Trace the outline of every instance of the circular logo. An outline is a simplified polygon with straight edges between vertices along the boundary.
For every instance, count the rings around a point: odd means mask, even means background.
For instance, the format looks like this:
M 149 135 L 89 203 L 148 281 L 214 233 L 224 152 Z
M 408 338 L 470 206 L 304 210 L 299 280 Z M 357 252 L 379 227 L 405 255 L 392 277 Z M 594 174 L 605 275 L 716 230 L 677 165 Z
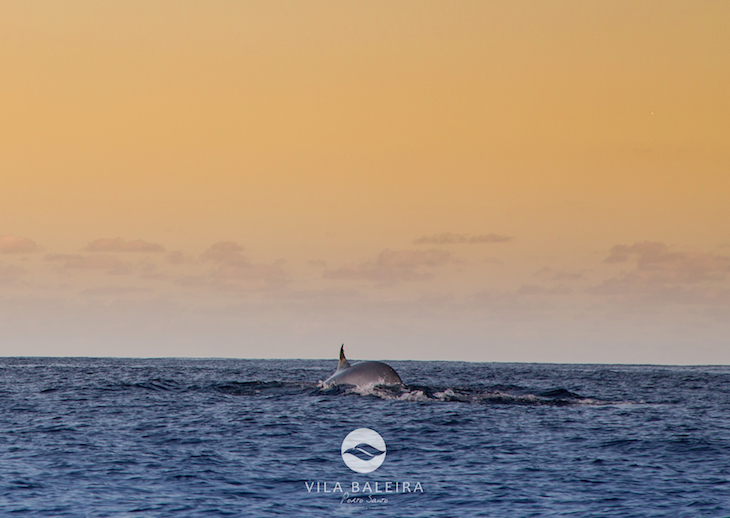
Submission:
M 350 469 L 358 473 L 369 473 L 379 468 L 385 459 L 386 453 L 386 447 L 385 442 L 381 436 L 373 430 L 368 428 L 359 428 L 349 433 L 342 442 L 341 453 L 344 462 Z

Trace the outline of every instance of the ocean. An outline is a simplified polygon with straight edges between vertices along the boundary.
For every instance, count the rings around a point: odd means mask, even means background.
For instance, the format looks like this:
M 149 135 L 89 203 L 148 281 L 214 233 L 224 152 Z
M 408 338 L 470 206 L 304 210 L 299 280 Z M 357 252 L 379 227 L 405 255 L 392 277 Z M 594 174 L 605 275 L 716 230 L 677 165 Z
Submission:
M 0 516 L 85 517 L 235 517 L 239 516 L 432 517 L 730 517 L 730 366 L 644 366 L 391 361 L 406 385 L 403 389 L 381 388 L 361 392 L 340 387 L 323 390 L 316 384 L 334 372 L 336 360 L 310 360 L 40 358 L 1 358 L 0 367 Z M 350 469 L 340 448 L 351 431 L 364 428 L 377 432 L 385 446 L 362 454 L 382 456 L 378 469 L 362 474 Z

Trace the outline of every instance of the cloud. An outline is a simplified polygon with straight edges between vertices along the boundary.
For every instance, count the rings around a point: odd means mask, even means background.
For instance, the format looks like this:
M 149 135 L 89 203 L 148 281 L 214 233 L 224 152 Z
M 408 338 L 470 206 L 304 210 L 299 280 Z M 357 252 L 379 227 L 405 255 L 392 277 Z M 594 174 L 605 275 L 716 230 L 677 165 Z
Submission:
M 487 317 L 491 314 L 492 318 L 517 319 L 533 318 L 536 312 L 548 312 L 556 307 L 553 300 L 543 297 L 525 296 L 524 291 L 534 291 L 536 295 L 544 292 L 534 287 L 529 287 L 515 292 L 511 292 L 488 289 L 480 291 L 465 299 L 461 305 L 461 310 L 488 310 L 483 316 Z
M 572 293 L 572 289 L 569 287 L 561 284 L 551 288 L 547 288 L 536 285 L 523 285 L 516 291 L 520 295 L 566 295 Z
M 83 295 L 92 296 L 119 296 L 137 293 L 147 293 L 153 291 L 149 288 L 116 286 L 105 286 L 103 287 L 92 288 L 79 292 Z
M 8 254 L 13 253 L 30 253 L 38 250 L 37 244 L 33 241 L 24 237 L 18 237 L 10 235 L 0 236 L 0 253 Z
M 131 264 L 120 260 L 112 256 L 100 254 L 89 255 L 69 254 L 50 254 L 45 257 L 46 261 L 63 263 L 60 266 L 65 269 L 92 270 L 105 270 L 109 273 L 118 274 L 124 274 L 129 273 L 133 270 Z
M 19 267 L 11 265 L 9 266 L 4 266 L 0 265 L 0 285 L 10 284 L 16 281 L 25 271 L 25 270 Z
M 289 276 L 282 267 L 283 261 L 278 261 L 271 264 L 257 264 L 252 262 L 242 254 L 244 248 L 231 240 L 214 244 L 201 255 L 201 261 L 213 263 L 217 266 L 210 274 L 211 285 L 216 289 L 227 291 L 258 291 L 280 289 L 290 282 Z
M 726 306 L 730 305 L 730 291 L 727 287 L 711 285 L 677 285 L 657 283 L 637 283 L 625 278 L 611 278 L 596 286 L 590 287 L 586 291 L 591 294 L 610 297 L 618 302 L 636 305 L 656 305 L 679 304 L 683 305 Z
M 277 264 L 267 265 L 261 264 L 242 263 L 233 265 L 222 265 L 212 272 L 213 286 L 218 289 L 229 291 L 256 291 L 280 288 L 286 285 L 289 281 L 289 275 Z
M 509 242 L 513 239 L 511 236 L 499 235 L 491 233 L 480 235 L 458 234 L 447 232 L 430 236 L 423 236 L 413 241 L 414 244 L 457 244 L 466 243 L 470 244 L 499 243 Z
M 245 249 L 233 241 L 223 241 L 215 244 L 208 248 L 201 256 L 201 260 L 206 261 L 210 261 L 222 263 L 229 263 L 243 261 L 244 259 L 241 253 Z
M 500 243 L 512 241 L 513 237 L 504 235 L 499 235 L 491 233 L 490 234 L 478 235 L 469 237 L 467 243 Z
M 615 245 L 604 262 L 609 263 L 634 263 L 634 268 L 614 277 L 605 280 L 600 284 L 587 288 L 586 292 L 596 295 L 607 296 L 624 303 L 659 304 L 678 303 L 682 304 L 725 305 L 730 301 L 730 290 L 725 286 L 727 275 L 730 270 L 730 257 L 693 251 L 687 252 L 673 252 L 666 244 L 657 242 L 644 242 L 631 245 Z
M 87 246 L 85 250 L 91 252 L 136 252 L 151 253 L 164 252 L 164 248 L 161 244 L 147 242 L 141 239 L 130 241 L 126 241 L 121 238 L 101 238 L 93 241 Z
M 608 263 L 621 263 L 628 262 L 633 258 L 636 262 L 636 270 L 625 276 L 627 281 L 643 283 L 650 282 L 679 283 L 696 282 L 708 280 L 721 280 L 725 278 L 725 274 L 730 271 L 730 257 L 706 253 L 694 252 L 670 252 L 667 244 L 655 242 L 642 242 L 630 246 L 622 245 L 617 245 L 612 248 L 609 255 L 603 262 Z
M 562 281 L 583 279 L 583 272 L 569 272 L 559 271 L 553 276 L 553 280 L 557 280 Z
M 141 261 L 136 265 L 139 273 L 139 278 L 153 280 L 167 280 L 173 278 L 170 274 L 160 269 L 160 266 L 150 261 L 146 257 L 145 261 Z
M 420 251 L 416 250 L 394 250 L 386 249 L 373 261 L 347 265 L 337 269 L 328 269 L 323 272 L 323 277 L 331 279 L 353 279 L 370 280 L 382 283 L 395 283 L 401 281 L 409 281 L 426 280 L 433 277 L 432 273 L 419 271 L 424 268 L 434 268 L 446 265 L 450 260 L 451 256 L 448 251 L 433 249 Z
M 288 291 L 285 295 L 288 300 L 298 302 L 303 301 L 307 303 L 324 303 L 331 302 L 334 304 L 331 308 L 342 309 L 341 302 L 363 301 L 367 300 L 367 296 L 358 290 L 350 289 L 329 288 L 320 290 L 310 290 Z
M 539 270 L 532 276 L 536 277 L 540 277 L 544 278 L 549 277 L 554 281 L 571 281 L 578 280 L 584 278 L 584 271 L 571 272 L 569 271 L 556 271 L 549 267 L 544 267 Z
M 635 255 L 656 254 L 660 254 L 667 251 L 667 247 L 664 243 L 649 242 L 647 241 L 629 246 L 625 245 L 617 245 L 612 248 L 608 256 L 604 261 L 604 263 L 619 263 L 628 262 L 631 256 Z
M 210 286 L 210 280 L 206 276 L 202 275 L 184 275 L 176 278 L 175 283 L 181 286 L 188 287 L 195 287 Z
M 167 253 L 166 257 L 169 264 L 178 265 L 183 264 L 191 261 L 186 255 L 179 251 L 172 251 Z

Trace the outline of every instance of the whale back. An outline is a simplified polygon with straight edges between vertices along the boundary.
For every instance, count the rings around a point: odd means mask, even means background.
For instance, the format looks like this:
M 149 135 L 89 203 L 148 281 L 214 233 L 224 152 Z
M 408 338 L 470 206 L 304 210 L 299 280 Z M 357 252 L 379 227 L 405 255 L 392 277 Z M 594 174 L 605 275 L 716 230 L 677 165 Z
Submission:
M 366 361 L 351 365 L 347 360 L 344 353 L 344 347 L 342 346 L 340 352 L 340 356 L 337 369 L 333 375 L 322 383 L 325 388 L 337 385 L 353 385 L 360 388 L 378 385 L 402 385 L 402 381 L 397 373 L 393 368 L 386 364 L 378 361 Z
M 378 385 L 401 385 L 402 381 L 397 373 L 393 368 L 386 364 L 378 361 L 367 361 L 353 365 L 347 369 L 337 372 L 325 382 L 328 386 L 335 385 L 353 385 L 359 388 Z

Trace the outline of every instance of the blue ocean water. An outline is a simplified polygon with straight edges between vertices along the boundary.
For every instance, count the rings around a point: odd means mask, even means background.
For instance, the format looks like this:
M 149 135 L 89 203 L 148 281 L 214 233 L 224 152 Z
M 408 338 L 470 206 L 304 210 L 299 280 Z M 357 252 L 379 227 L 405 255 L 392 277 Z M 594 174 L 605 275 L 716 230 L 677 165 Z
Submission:
M 406 389 L 377 389 L 363 393 L 341 388 L 322 390 L 316 384 L 333 372 L 337 361 L 295 360 L 6 358 L 0 360 L 0 516 L 89 517 L 307 516 L 582 517 L 730 517 L 730 367 L 692 367 L 424 362 L 390 362 L 406 384 Z M 354 473 L 344 463 L 339 449 L 347 433 L 362 427 L 378 431 L 388 447 L 382 467 L 369 474 Z

